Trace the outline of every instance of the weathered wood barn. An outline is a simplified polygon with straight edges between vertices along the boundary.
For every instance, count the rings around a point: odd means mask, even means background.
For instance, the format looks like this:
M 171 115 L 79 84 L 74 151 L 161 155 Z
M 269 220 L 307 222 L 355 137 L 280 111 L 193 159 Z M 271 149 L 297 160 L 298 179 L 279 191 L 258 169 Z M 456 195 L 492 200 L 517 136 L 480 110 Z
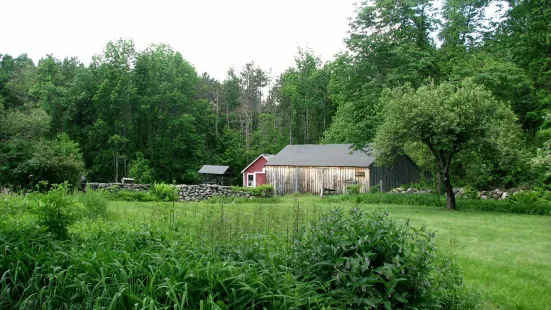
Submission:
M 277 195 L 293 193 L 310 193 L 319 194 L 322 190 L 329 190 L 338 193 L 344 193 L 347 185 L 352 184 L 361 184 L 361 192 L 368 192 L 371 187 L 382 184 L 382 190 L 386 191 L 406 183 L 418 181 L 420 173 L 419 169 L 408 156 L 399 156 L 391 167 L 380 167 L 375 165 L 376 159 L 369 150 L 353 150 L 351 144 L 326 144 L 324 145 L 288 145 L 271 159 L 265 166 L 267 184 L 272 184 Z

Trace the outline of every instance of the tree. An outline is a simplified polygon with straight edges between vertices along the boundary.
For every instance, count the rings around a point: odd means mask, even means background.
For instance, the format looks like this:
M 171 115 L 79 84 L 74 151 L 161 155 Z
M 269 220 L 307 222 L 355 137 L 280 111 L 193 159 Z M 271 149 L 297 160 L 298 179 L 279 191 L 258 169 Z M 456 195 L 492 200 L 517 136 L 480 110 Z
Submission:
M 30 106 L 26 106 L 19 110 L 14 109 L 6 110 L 0 104 L 0 184 L 4 184 L 23 188 L 30 187 L 38 181 L 47 180 L 50 184 L 68 182 L 73 185 L 77 184 L 84 172 L 84 165 L 78 144 L 70 140 L 67 134 L 63 133 L 58 134 L 56 139 L 47 140 L 47 135 L 50 129 L 50 118 L 43 109 Z
M 372 140 L 378 123 L 379 100 L 381 91 L 386 87 L 398 87 L 407 82 L 416 87 L 420 86 L 429 78 L 436 78 L 439 73 L 436 64 L 436 48 L 429 34 L 437 27 L 431 0 L 392 1 L 387 0 L 377 0 L 373 1 L 362 1 L 357 14 L 350 24 L 350 35 L 345 41 L 349 51 L 339 56 L 333 63 L 331 80 L 329 86 L 330 98 L 339 105 L 334 119 L 325 136 L 325 143 L 353 143 L 358 146 Z
M 277 93 L 279 103 L 276 110 L 282 120 L 286 130 L 284 134 L 289 136 L 288 142 L 291 144 L 303 144 L 318 143 L 323 134 L 329 125 L 335 112 L 336 107 L 329 98 L 328 87 L 330 76 L 330 70 L 328 65 L 324 66 L 319 58 L 314 55 L 312 51 L 299 49 L 298 54 L 295 58 L 295 67 L 290 68 L 283 73 L 279 78 L 274 89 Z
M 149 161 L 145 159 L 141 152 L 136 152 L 136 159 L 131 163 L 129 171 L 129 175 L 134 179 L 136 183 L 141 184 L 151 184 L 153 181 L 153 177 L 154 173 L 149 165 Z
M 486 148 L 497 148 L 512 147 L 508 145 L 496 145 L 499 136 L 509 132 L 513 134 L 518 128 L 515 124 L 516 118 L 510 108 L 505 104 L 495 99 L 490 92 L 475 84 L 470 80 L 465 80 L 461 84 L 443 83 L 438 86 L 434 85 L 423 86 L 416 90 L 409 85 L 393 89 L 386 89 L 382 95 L 381 102 L 385 103 L 381 115 L 383 121 L 377 130 L 374 141 L 374 145 L 379 163 L 387 163 L 403 152 L 404 146 L 416 142 L 426 145 L 443 178 L 447 199 L 447 208 L 452 209 L 456 208 L 455 198 L 450 177 L 450 170 L 459 152 L 485 152 Z

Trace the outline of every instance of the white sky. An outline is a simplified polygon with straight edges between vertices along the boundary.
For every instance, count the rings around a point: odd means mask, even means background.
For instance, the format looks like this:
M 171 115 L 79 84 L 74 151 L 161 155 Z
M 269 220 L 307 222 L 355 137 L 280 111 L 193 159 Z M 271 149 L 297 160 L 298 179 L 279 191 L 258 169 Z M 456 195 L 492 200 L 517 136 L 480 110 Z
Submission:
M 252 60 L 264 69 L 272 68 L 272 75 L 277 75 L 293 65 L 298 46 L 311 48 L 324 61 L 331 60 L 333 55 L 344 48 L 343 40 L 348 29 L 348 18 L 354 15 L 354 0 L 228 0 L 192 1 L 158 0 L 154 1 L 102 0 L 19 0 L 2 2 L 0 8 L 0 53 L 15 56 L 25 52 L 36 62 L 50 52 L 57 57 L 76 56 L 87 65 L 92 55 L 101 53 L 106 42 L 122 38 L 130 38 L 134 40 L 139 51 L 151 43 L 168 43 L 194 65 L 200 74 L 206 71 L 212 76 L 222 80 L 230 66 L 240 70 L 243 65 Z

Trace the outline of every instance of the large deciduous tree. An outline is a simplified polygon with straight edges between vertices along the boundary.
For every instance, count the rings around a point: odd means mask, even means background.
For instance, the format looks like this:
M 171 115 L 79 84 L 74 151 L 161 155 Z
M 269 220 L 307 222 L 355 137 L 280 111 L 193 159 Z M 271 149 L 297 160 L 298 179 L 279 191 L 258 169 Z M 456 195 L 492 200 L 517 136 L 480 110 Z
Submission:
M 504 151 L 515 142 L 505 143 L 503 136 L 515 136 L 519 129 L 515 124 L 517 118 L 506 104 L 495 99 L 490 92 L 468 80 L 464 80 L 461 84 L 443 83 L 437 86 L 433 85 L 423 86 L 415 90 L 409 85 L 384 91 L 381 100 L 384 104 L 381 116 L 383 120 L 376 133 L 374 144 L 380 163 L 384 164 L 403 152 L 404 147 L 412 143 L 422 143 L 429 149 L 433 159 L 443 177 L 447 200 L 447 208 L 455 210 L 456 204 L 450 174 L 451 167 L 459 152 L 473 152 L 482 153 L 489 149 L 500 149 Z M 506 145 L 498 145 L 501 141 Z

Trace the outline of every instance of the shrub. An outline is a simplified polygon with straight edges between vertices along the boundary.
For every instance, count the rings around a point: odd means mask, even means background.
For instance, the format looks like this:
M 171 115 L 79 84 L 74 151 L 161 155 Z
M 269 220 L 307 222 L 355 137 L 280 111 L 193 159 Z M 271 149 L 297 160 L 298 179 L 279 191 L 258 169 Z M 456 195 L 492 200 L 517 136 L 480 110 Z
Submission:
M 350 216 L 345 216 L 340 209 L 334 210 L 311 225 L 311 231 L 295 250 L 299 253 L 299 262 L 297 267 L 304 280 L 320 284 L 320 289 L 330 296 L 336 308 L 435 308 L 441 303 L 440 296 L 449 295 L 449 288 L 461 284 L 461 279 L 452 267 L 437 259 L 433 233 L 423 228 L 415 229 L 408 224 L 402 225 L 389 219 L 387 214 L 380 212 L 367 215 L 356 207 L 350 211 Z
M 372 193 L 379 193 L 381 192 L 380 185 L 378 184 L 376 185 L 375 185 L 371 187 L 370 186 L 369 192 Z
M 458 198 L 457 201 L 457 210 L 484 211 L 524 214 L 539 215 L 551 215 L 551 203 L 542 200 L 534 201 L 516 201 L 512 199 L 500 200 L 487 199 L 489 200 L 469 199 Z M 356 204 L 364 203 L 365 204 L 392 204 L 439 207 L 446 207 L 446 201 L 444 196 L 433 194 L 403 194 L 381 193 L 368 193 L 354 196 L 349 196 L 343 195 L 335 197 L 329 198 L 329 201 L 340 202 L 350 201 Z
M 152 195 L 159 200 L 164 201 L 173 201 L 177 200 L 178 194 L 178 190 L 175 186 L 163 183 L 155 183 L 150 189 L 150 194 Z
M 136 201 L 143 202 L 158 201 L 158 198 L 152 195 L 147 191 L 136 191 L 120 190 L 115 191 L 110 191 L 104 192 L 108 200 L 115 201 Z
M 274 194 L 274 188 L 273 186 L 268 184 L 264 184 L 256 187 L 231 187 L 232 191 L 237 192 L 247 192 L 251 193 L 252 196 L 257 197 L 272 197 Z
M 359 184 L 351 184 L 346 186 L 346 191 L 348 194 L 355 195 L 359 194 L 361 189 L 361 185 Z
M 532 204 L 538 202 L 540 199 L 540 193 L 539 193 L 535 191 L 519 191 L 509 197 L 511 201 L 523 204 Z
M 152 183 L 153 179 L 154 172 L 149 165 L 149 161 L 145 159 L 143 153 L 139 152 L 136 152 L 136 159 L 131 163 L 129 171 L 130 176 L 134 179 L 136 183 L 140 184 L 148 184 Z
M 67 182 L 62 184 L 52 186 L 52 187 L 46 194 L 37 196 L 39 198 L 37 207 L 34 211 L 36 212 L 39 218 L 39 224 L 45 226 L 49 232 L 58 238 L 66 238 L 68 234 L 68 226 L 72 224 L 80 218 L 84 216 L 85 212 L 85 208 L 83 204 L 74 199 L 72 195 L 69 194 L 69 187 Z

